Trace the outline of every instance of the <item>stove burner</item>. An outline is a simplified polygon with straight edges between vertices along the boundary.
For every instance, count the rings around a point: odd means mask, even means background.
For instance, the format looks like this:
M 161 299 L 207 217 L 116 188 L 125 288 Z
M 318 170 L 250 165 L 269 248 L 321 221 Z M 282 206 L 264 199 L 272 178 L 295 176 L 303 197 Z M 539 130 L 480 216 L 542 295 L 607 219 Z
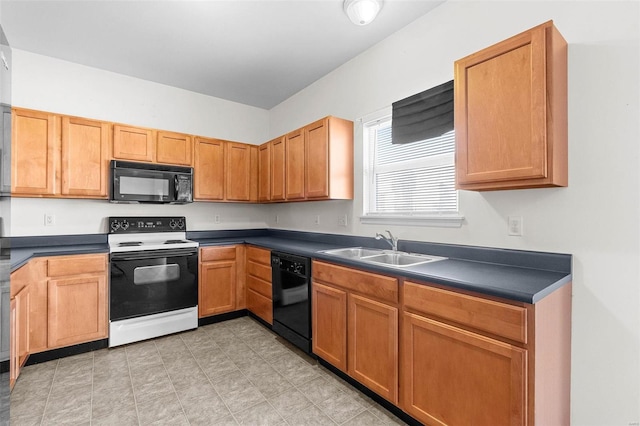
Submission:
M 166 244 L 174 244 L 185 243 L 187 242 L 183 240 L 179 240 L 175 239 L 176 240 L 168 240 L 163 243 Z
M 126 242 L 121 242 L 120 241 L 119 246 L 123 247 L 132 246 L 141 246 L 142 244 L 142 242 L 138 241 L 130 241 Z

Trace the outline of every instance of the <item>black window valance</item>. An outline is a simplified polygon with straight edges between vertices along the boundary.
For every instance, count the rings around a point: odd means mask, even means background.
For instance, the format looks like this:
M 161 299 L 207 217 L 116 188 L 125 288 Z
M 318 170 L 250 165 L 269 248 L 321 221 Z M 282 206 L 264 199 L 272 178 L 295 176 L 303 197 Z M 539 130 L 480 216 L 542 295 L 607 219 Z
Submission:
M 440 136 L 454 129 L 453 92 L 453 80 L 447 82 L 422 92 L 393 103 L 392 108 L 392 144 L 401 144 L 419 141 Z

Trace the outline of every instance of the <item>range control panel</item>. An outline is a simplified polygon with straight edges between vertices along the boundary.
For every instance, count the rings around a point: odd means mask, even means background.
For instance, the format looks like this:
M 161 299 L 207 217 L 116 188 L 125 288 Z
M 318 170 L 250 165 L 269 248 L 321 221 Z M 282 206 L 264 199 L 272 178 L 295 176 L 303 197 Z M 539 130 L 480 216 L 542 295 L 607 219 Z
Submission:
M 186 231 L 186 221 L 185 217 L 108 217 L 108 229 L 110 234 L 138 233 L 163 232 Z

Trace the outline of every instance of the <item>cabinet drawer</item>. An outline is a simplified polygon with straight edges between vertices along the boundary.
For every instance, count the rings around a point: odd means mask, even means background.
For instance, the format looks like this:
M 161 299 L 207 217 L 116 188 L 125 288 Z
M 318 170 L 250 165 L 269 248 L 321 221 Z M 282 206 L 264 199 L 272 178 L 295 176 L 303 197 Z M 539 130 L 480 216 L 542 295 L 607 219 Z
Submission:
M 259 248 L 251 246 L 247 246 L 247 259 L 254 262 L 269 265 L 271 264 L 270 254 L 269 250 Z
M 255 277 L 250 274 L 247 278 L 247 289 L 252 290 L 272 300 L 272 287 L 271 283 Z
M 398 303 L 398 279 L 340 266 L 314 261 L 312 269 L 314 280 L 319 280 L 328 283 L 333 284 L 346 289 L 356 291 L 362 294 L 393 303 Z
M 223 260 L 236 260 L 236 246 L 225 246 L 223 247 L 209 247 L 200 249 L 200 261 L 205 262 Z
M 490 333 L 527 344 L 527 312 L 526 308 L 463 294 L 406 281 L 404 285 L 404 307 L 426 314 L 432 315 Z
M 247 273 L 270 283 L 271 283 L 272 279 L 272 274 L 271 267 L 260 264 L 250 260 L 247 263 Z
M 75 255 L 73 256 L 67 256 L 53 257 L 48 259 L 48 276 L 51 277 L 74 275 L 86 273 L 100 273 L 106 271 L 106 255 Z
M 247 309 L 271 325 L 273 322 L 273 310 L 271 298 L 267 298 L 260 294 L 248 288 L 247 293 Z

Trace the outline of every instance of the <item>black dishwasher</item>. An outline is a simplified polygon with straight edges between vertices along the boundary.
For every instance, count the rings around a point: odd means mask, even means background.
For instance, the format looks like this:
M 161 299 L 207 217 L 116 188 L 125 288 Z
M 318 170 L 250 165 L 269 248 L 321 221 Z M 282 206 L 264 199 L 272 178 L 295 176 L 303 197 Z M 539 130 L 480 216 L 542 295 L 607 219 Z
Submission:
M 299 348 L 307 353 L 311 354 L 311 285 L 310 281 L 311 263 L 309 258 L 293 255 L 286 253 L 272 251 L 271 256 L 272 273 L 273 323 L 273 330 L 278 334 Z

